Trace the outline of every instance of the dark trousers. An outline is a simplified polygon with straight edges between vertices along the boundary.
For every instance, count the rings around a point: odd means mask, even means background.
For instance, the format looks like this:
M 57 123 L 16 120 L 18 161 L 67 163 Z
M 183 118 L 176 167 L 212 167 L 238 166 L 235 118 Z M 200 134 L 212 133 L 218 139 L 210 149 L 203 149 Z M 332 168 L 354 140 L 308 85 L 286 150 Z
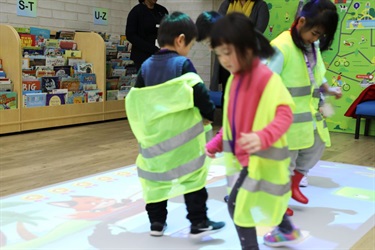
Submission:
M 207 219 L 207 208 L 206 203 L 208 198 L 208 194 L 205 187 L 201 189 L 190 193 L 184 194 L 184 198 L 187 210 L 187 214 L 186 218 L 190 221 L 192 225 L 196 225 Z M 168 199 L 160 202 L 154 203 L 150 203 L 146 204 L 146 210 L 149 217 L 150 223 L 157 222 L 164 224 L 166 220 L 168 212 L 167 209 L 167 205 Z

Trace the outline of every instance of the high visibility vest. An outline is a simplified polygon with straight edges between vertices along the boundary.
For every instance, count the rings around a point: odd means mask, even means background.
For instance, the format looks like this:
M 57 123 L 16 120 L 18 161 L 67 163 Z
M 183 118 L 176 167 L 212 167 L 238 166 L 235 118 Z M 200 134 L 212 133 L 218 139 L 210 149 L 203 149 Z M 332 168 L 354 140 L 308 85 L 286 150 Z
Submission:
M 248 175 L 240 189 L 235 202 L 234 221 L 236 225 L 244 227 L 265 226 L 274 226 L 280 223 L 288 205 L 291 196 L 290 185 L 290 172 L 288 168 L 290 161 L 289 153 L 286 135 L 284 135 L 269 148 L 251 155 L 249 159 Z M 279 75 L 273 73 L 264 90 L 257 109 L 253 125 L 253 131 L 259 131 L 266 127 L 274 118 L 276 112 L 277 106 L 282 105 L 294 106 L 292 98 L 283 84 Z M 237 178 L 242 167 L 235 156 L 229 142 L 232 140 L 231 125 L 228 118 L 228 102 L 225 102 L 224 108 L 223 125 L 223 137 L 224 157 L 227 173 L 227 182 L 230 189 Z M 233 77 L 232 75 L 228 81 L 225 96 L 226 101 L 230 91 L 230 87 Z
M 201 189 L 205 186 L 208 171 L 209 159 L 205 154 L 206 135 L 199 110 L 194 106 L 193 97 L 193 85 L 203 81 L 196 73 L 188 73 L 159 85 L 141 88 L 132 88 L 125 100 L 127 115 L 131 128 L 139 144 L 139 153 L 136 162 L 139 177 L 143 190 L 143 196 L 146 203 L 154 203 Z
M 282 71 L 280 75 L 283 82 L 291 94 L 296 105 L 296 108 L 293 113 L 294 117 L 293 123 L 287 133 L 288 142 L 290 150 L 296 150 L 310 148 L 314 143 L 314 122 L 315 122 L 318 133 L 326 146 L 330 146 L 330 138 L 328 128 L 325 120 L 318 110 L 320 96 L 320 92 L 319 88 L 323 81 L 326 69 L 318 46 L 315 45 L 317 62 L 313 70 L 314 78 L 317 86 L 311 83 L 303 52 L 295 46 L 289 31 L 285 31 L 270 43 L 279 49 L 283 55 L 284 59 L 284 63 Z

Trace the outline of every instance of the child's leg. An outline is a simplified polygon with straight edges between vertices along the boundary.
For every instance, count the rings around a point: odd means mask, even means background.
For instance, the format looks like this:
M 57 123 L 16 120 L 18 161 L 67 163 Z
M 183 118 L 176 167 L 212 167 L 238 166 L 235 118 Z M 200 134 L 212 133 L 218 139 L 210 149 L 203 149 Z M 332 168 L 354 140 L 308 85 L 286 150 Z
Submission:
M 167 201 L 169 200 L 164 200 L 166 201 L 163 201 L 155 203 L 150 203 L 146 204 L 146 210 L 148 214 L 150 223 L 158 222 L 162 224 L 165 224 L 167 216 L 168 211 L 167 210 Z
M 186 207 L 188 212 L 187 217 L 191 223 L 190 232 L 189 236 L 192 238 L 200 238 L 206 235 L 211 234 L 217 232 L 225 226 L 225 222 L 215 222 L 210 220 L 207 216 L 207 208 L 206 203 L 208 198 L 208 194 L 205 187 L 197 191 L 189 193 L 184 195 Z
M 207 208 L 206 203 L 208 198 L 208 194 L 206 189 L 204 186 L 202 189 L 189 193 L 185 194 L 184 197 L 187 210 L 188 213 L 186 218 L 190 221 L 192 225 L 196 225 L 202 222 L 203 221 L 208 220 L 207 213 Z
M 242 250 L 258 250 L 259 248 L 258 246 L 256 229 L 255 227 L 246 228 L 235 225 L 239 239 L 241 244 Z M 233 187 L 228 200 L 228 207 L 229 213 L 232 219 L 233 219 L 234 212 L 235 208 L 235 203 L 239 188 L 241 187 L 244 181 L 248 174 L 248 170 L 246 166 L 245 168 L 243 168 L 239 176 L 239 177 Z
M 295 170 L 304 175 L 307 175 L 308 171 L 315 166 L 322 156 L 325 148 L 325 144 L 321 139 L 317 131 L 315 129 L 314 134 L 314 145 L 311 147 L 307 149 L 301 150 L 300 154 L 296 160 L 296 168 Z
M 150 203 L 146 204 L 146 210 L 148 214 L 150 223 L 151 224 L 150 229 L 150 235 L 159 237 L 163 235 L 166 228 L 167 208 L 167 200 L 155 203 Z

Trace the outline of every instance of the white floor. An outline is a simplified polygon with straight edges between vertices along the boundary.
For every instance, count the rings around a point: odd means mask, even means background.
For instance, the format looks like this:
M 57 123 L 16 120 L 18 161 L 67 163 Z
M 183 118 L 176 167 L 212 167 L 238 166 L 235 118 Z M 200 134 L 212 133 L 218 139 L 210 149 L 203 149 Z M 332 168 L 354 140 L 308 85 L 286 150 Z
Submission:
M 207 186 L 209 191 L 208 213 L 211 220 L 224 220 L 227 224 L 223 230 L 199 241 L 193 241 L 187 237 L 189 230 L 185 207 L 181 197 L 173 199 L 169 202 L 168 227 L 164 236 L 159 238 L 149 236 L 149 225 L 147 216 L 144 211 L 141 189 L 136 174 L 136 168 L 132 166 L 31 191 L 2 198 L 0 202 L 0 216 L 1 222 L 0 243 L 1 249 L 54 249 L 77 249 L 81 250 L 98 249 L 148 249 L 221 250 L 228 249 L 239 250 L 240 246 L 234 227 L 228 215 L 226 205 L 223 200 L 226 191 L 224 173 L 224 169 L 219 158 L 212 164 Z M 309 174 L 309 186 L 302 189 L 310 200 L 309 205 L 302 205 L 293 201 L 289 203 L 296 213 L 292 218 L 293 222 L 302 229 L 306 238 L 297 245 L 279 249 L 349 249 L 366 233 L 374 226 L 375 216 L 375 172 L 373 168 L 321 161 Z M 258 228 L 258 239 L 261 249 L 271 249 L 263 245 L 262 235 L 271 228 Z

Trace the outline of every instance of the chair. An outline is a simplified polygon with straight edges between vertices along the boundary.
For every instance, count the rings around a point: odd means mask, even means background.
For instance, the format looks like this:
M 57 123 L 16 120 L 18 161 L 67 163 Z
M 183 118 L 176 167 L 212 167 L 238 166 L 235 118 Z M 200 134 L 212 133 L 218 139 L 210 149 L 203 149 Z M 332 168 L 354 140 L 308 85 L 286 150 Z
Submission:
M 359 139 L 359 134 L 360 128 L 361 118 L 365 118 L 365 126 L 364 135 L 367 136 L 369 135 L 369 131 L 371 119 L 375 119 L 375 100 L 373 101 L 369 100 L 371 101 L 367 101 L 359 103 L 356 107 L 356 109 L 355 113 L 357 117 L 356 119 L 355 138 L 355 139 Z

